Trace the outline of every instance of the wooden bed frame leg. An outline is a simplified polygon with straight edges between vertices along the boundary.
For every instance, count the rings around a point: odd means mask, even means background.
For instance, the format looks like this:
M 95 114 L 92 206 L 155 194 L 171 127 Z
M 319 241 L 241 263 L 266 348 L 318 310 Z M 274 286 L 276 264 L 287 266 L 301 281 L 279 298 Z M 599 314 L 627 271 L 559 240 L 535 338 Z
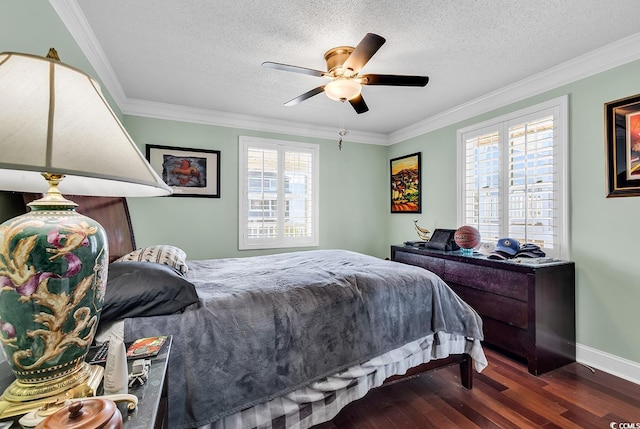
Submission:
M 412 368 L 408 369 L 406 373 L 402 375 L 395 375 L 388 378 L 384 381 L 384 384 L 390 384 L 405 379 L 416 377 L 422 374 L 436 369 L 450 366 L 459 365 L 460 369 L 460 381 L 462 386 L 467 389 L 472 389 L 473 379 L 473 360 L 469 354 L 456 354 L 440 359 L 435 359 Z
M 473 361 L 470 355 L 464 354 L 463 360 L 460 363 L 460 369 L 461 383 L 464 388 L 468 389 L 472 389 L 473 385 L 473 372 L 472 374 L 473 366 Z

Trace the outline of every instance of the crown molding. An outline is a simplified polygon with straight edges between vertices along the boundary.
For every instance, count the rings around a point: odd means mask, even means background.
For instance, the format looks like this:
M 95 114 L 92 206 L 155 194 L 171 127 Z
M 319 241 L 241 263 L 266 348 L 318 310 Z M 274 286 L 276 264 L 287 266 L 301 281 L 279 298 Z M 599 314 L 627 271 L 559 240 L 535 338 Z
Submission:
M 228 113 L 146 101 L 128 98 L 79 6 L 76 0 L 48 0 L 73 37 L 123 114 L 134 115 L 153 118 L 197 123 L 228 127 L 234 127 L 258 131 L 298 135 L 302 136 L 331 139 L 335 139 L 339 137 L 335 128 L 318 126 L 308 124 Z M 355 130 L 349 130 L 348 138 L 344 141 L 381 145 L 388 145 L 388 139 L 387 134 L 373 133 Z
M 49 0 L 49 2 L 64 24 L 97 74 L 100 79 L 119 108 L 123 105 L 127 98 L 125 93 L 120 83 L 93 31 L 89 25 L 76 0 Z
M 441 128 L 544 92 L 625 64 L 640 59 L 640 32 L 580 56 L 510 85 L 504 87 L 468 102 L 389 134 L 389 144 L 394 144 Z
M 263 132 L 290 134 L 307 137 L 338 140 L 338 129 L 331 127 L 324 127 L 302 123 L 217 111 L 180 106 L 135 99 L 128 99 L 121 107 L 124 114 L 159 119 L 179 121 L 235 128 L 239 128 Z M 351 142 L 382 145 L 388 145 L 387 136 L 383 134 L 364 132 L 350 129 L 344 142 Z
M 630 62 L 640 59 L 640 36 L 639 32 L 522 80 L 388 134 L 372 133 L 364 131 L 350 130 L 347 141 L 381 145 L 392 145 L 527 98 Z M 332 139 L 336 139 L 336 130 L 332 128 L 245 115 L 129 99 L 126 95 L 110 64 L 78 5 L 76 0 L 48 0 L 51 4 L 91 64 L 118 106 L 124 114 L 229 127 L 235 127 L 259 131 Z

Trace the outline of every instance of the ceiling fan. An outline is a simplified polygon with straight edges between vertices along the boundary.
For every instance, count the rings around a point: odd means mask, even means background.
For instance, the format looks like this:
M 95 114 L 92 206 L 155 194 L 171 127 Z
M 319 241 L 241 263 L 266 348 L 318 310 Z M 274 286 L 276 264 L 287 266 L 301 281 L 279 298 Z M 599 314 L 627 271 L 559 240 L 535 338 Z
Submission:
M 384 37 L 368 32 L 355 48 L 348 46 L 342 46 L 330 49 L 324 55 L 327 66 L 327 72 L 323 71 L 267 61 L 262 63 L 263 66 L 274 69 L 300 73 L 330 79 L 329 83 L 315 88 L 285 103 L 285 106 L 292 106 L 323 92 L 331 99 L 339 101 L 348 101 L 358 114 L 366 113 L 369 109 L 361 94 L 362 85 L 408 86 L 417 87 L 425 87 L 430 79 L 426 76 L 369 74 L 359 75 L 360 71 L 385 42 Z

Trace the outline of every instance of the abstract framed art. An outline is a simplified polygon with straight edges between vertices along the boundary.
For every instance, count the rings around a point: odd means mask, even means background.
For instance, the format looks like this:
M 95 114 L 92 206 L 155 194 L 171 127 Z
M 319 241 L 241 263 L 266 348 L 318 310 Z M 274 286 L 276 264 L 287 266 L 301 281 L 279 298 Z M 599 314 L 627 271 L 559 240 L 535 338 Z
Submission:
M 172 196 L 181 197 L 199 197 L 220 198 L 220 151 L 155 145 L 146 145 L 146 157 L 153 168 L 166 184 L 172 188 L 173 192 Z
M 390 181 L 391 203 L 391 213 L 421 213 L 421 152 L 416 153 L 396 158 L 390 160 Z
M 640 94 L 614 101 L 605 104 L 606 155 L 607 165 L 607 197 L 640 196 Z

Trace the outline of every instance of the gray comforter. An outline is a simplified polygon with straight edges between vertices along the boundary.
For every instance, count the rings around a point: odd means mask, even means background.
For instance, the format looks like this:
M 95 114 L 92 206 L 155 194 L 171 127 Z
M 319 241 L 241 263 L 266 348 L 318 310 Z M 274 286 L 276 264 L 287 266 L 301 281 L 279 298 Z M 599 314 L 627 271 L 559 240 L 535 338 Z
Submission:
M 187 277 L 196 287 L 202 303 L 189 306 L 182 314 L 125 320 L 125 341 L 152 335 L 174 335 L 169 367 L 169 428 L 190 428 L 206 424 L 255 404 L 284 394 L 429 334 L 441 331 L 482 339 L 482 326 L 480 317 L 437 276 L 423 269 L 343 250 L 322 250 L 243 258 L 190 261 Z

